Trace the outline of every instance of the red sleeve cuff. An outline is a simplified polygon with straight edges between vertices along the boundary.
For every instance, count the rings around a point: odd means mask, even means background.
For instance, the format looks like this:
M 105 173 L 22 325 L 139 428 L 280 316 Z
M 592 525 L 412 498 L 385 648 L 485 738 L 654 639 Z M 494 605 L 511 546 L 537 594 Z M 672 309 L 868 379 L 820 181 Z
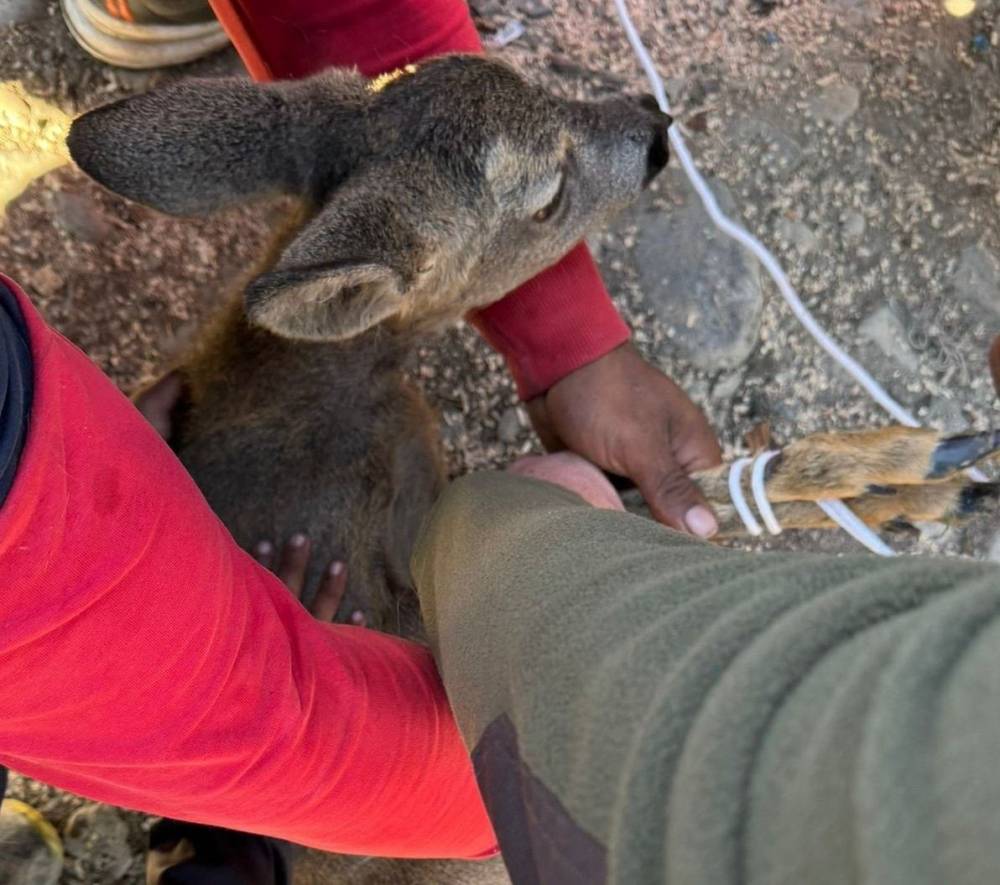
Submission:
M 579 368 L 600 358 L 629 339 L 629 329 L 618 313 L 607 292 L 586 246 L 581 243 L 560 262 L 544 271 L 498 302 L 469 317 L 470 321 L 490 344 L 504 356 L 515 379 L 521 399 L 527 400 L 543 393 L 557 381 Z
M 481 44 L 465 3 L 460 0 L 346 0 L 337 3 L 326 0 L 286 0 L 281 5 L 281 16 L 276 15 L 274 0 L 210 0 L 213 10 L 229 35 L 252 77 L 259 81 L 302 78 L 331 66 L 356 67 L 368 77 L 432 56 L 449 52 L 480 52 Z

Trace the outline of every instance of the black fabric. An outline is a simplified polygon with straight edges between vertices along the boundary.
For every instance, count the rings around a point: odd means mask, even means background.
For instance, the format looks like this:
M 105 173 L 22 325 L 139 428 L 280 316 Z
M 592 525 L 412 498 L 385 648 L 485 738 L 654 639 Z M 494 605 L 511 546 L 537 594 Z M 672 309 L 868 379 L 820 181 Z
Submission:
M 14 293 L 0 281 L 0 506 L 2 504 L 13 483 L 27 431 L 33 391 L 33 369 L 26 325 Z M 0 766 L 0 798 L 6 793 L 7 771 Z
M 0 505 L 4 501 L 13 483 L 28 427 L 33 388 L 33 369 L 26 325 L 13 292 L 0 281 Z
M 193 857 L 165 869 L 156 880 L 155 885 L 289 885 L 291 881 L 291 846 L 272 838 L 237 832 L 221 828 L 163 819 L 151 827 L 149 850 L 166 849 L 182 840 L 187 840 L 194 852 Z
M 607 865 L 605 848 L 577 824 L 555 794 L 531 771 L 520 755 L 516 729 L 508 716 L 502 715 L 488 725 L 472 754 L 473 765 L 484 800 L 499 841 L 504 861 L 512 880 L 519 885 L 598 885 L 605 882 Z

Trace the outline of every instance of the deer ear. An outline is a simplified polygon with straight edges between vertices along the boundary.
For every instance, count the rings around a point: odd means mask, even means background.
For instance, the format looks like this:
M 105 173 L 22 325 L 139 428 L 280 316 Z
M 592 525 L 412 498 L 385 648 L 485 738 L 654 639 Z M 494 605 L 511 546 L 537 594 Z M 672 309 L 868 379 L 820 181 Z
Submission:
M 236 79 L 186 80 L 90 111 L 73 122 L 67 141 L 72 158 L 84 172 L 111 191 L 164 212 L 183 215 L 208 212 L 254 198 L 279 193 L 305 195 L 312 179 L 323 175 L 325 158 L 346 158 L 351 134 L 357 127 L 357 93 L 363 93 L 359 77 L 351 72 L 328 73 L 311 80 L 262 85 Z
M 355 336 L 401 310 L 419 276 L 421 267 L 429 258 L 429 247 L 402 218 L 401 208 L 390 201 L 384 175 L 378 180 L 379 190 L 372 190 L 373 181 L 363 180 L 342 189 L 287 247 L 272 271 L 253 279 L 245 293 L 247 315 L 256 323 L 284 337 L 317 340 L 342 340 Z

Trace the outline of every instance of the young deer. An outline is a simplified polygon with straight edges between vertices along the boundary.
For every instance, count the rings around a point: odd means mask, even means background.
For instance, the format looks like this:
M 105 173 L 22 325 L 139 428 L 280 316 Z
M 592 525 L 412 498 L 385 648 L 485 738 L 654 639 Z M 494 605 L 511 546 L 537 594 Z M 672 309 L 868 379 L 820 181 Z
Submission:
M 237 287 L 230 305 L 180 368 L 186 388 L 170 440 L 213 508 L 242 546 L 304 530 L 313 540 L 315 572 L 335 557 L 347 562 L 349 582 L 339 619 L 360 608 L 374 627 L 419 640 L 423 635 L 408 566 L 414 536 L 444 480 L 435 416 L 402 372 L 418 341 L 473 309 L 489 304 L 560 258 L 588 232 L 632 201 L 667 162 L 667 118 L 645 100 L 618 99 L 594 104 L 557 99 L 500 63 L 480 57 L 452 55 L 373 84 L 351 71 L 333 70 L 307 80 L 261 86 L 238 80 L 188 81 L 92 111 L 75 121 L 68 140 L 73 158 L 84 171 L 113 191 L 164 212 L 190 215 L 278 193 L 294 197 L 297 205 L 267 258 Z M 299 881 L 487 883 L 508 881 L 500 861 L 484 864 L 398 862 L 315 856 L 301 868 Z

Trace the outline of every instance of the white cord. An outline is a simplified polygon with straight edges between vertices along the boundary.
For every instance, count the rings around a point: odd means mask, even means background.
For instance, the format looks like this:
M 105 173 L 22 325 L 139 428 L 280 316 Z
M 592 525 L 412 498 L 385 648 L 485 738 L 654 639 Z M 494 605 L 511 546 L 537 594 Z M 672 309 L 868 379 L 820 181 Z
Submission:
M 843 501 L 834 499 L 824 499 L 816 502 L 819 507 L 835 522 L 845 531 L 865 546 L 872 552 L 884 557 L 892 557 L 896 555 L 894 550 L 886 545 L 877 534 L 858 517 Z
M 749 534 L 756 537 L 762 533 L 762 529 L 746 501 L 742 491 L 741 482 L 742 473 L 747 464 L 752 460 L 748 457 L 742 457 L 732 463 L 728 476 L 728 487 L 730 498 L 737 512 L 744 524 Z
M 783 529 L 775 516 L 765 489 L 765 467 L 775 457 L 779 455 L 779 451 L 773 450 L 763 452 L 756 457 L 753 463 L 751 473 L 751 489 L 759 514 L 771 535 L 780 535 Z
M 675 125 L 669 128 L 668 138 L 685 172 L 713 223 L 723 232 L 747 248 L 762 264 L 777 286 L 780 293 L 798 320 L 828 354 L 835 359 L 876 402 L 901 424 L 910 427 L 920 427 L 920 422 L 881 386 L 864 367 L 843 350 L 819 324 L 805 306 L 776 259 L 758 239 L 726 216 L 720 208 L 707 183 L 697 168 L 680 132 L 680 127 Z M 671 111 L 663 82 L 631 19 L 624 0 L 613 0 L 628 39 L 646 75 L 658 104 L 664 114 Z M 844 511 L 856 520 L 851 529 L 828 509 L 828 515 L 855 537 L 861 540 L 854 530 L 860 525 L 869 540 L 861 542 L 874 551 L 876 545 L 885 552 L 880 555 L 894 555 L 879 538 L 875 546 L 871 540 L 878 537 L 845 506 L 832 509 L 846 520 Z M 987 476 L 973 467 L 967 474 L 977 482 L 987 481 Z

